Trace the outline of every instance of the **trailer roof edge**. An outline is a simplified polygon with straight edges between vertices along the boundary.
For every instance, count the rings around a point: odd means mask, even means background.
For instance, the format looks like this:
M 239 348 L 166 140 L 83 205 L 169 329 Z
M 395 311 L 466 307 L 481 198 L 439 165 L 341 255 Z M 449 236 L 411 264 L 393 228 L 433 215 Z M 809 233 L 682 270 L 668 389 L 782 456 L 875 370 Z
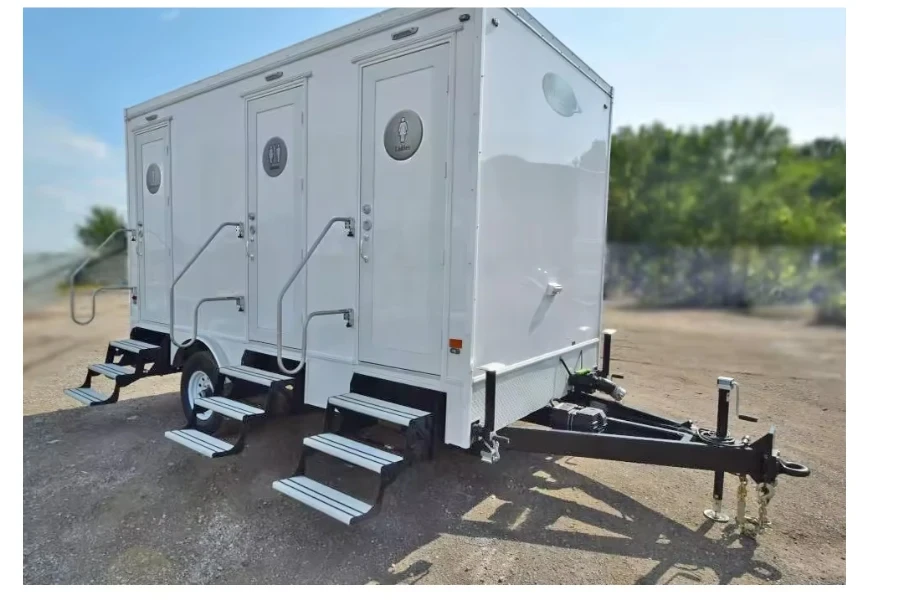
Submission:
M 251 61 L 231 68 L 214 75 L 186 85 L 125 109 L 125 120 L 127 121 L 206 92 L 267 71 L 300 59 L 320 53 L 353 40 L 389 29 L 413 18 L 420 18 L 451 9 L 445 8 L 395 8 L 383 11 L 318 35 Z
M 571 50 L 557 38 L 532 15 L 525 8 L 505 8 L 508 12 L 518 19 L 575 67 L 579 71 L 604 91 L 612 98 L 613 94 L 613 86 L 607 82 Z

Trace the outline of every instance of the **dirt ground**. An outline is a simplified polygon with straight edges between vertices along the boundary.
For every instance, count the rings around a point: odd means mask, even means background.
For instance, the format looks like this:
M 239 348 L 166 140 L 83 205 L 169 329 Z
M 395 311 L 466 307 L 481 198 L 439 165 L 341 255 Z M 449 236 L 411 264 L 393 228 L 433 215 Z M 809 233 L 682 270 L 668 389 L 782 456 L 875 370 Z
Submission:
M 604 326 L 617 328 L 612 371 L 626 375 L 627 404 L 713 426 L 717 375 L 730 375 L 741 383 L 742 409 L 760 418 L 759 423 L 736 422 L 731 433 L 757 437 L 776 424 L 776 445 L 787 458 L 809 464 L 813 474 L 807 479 L 782 478 L 769 512 L 775 527 L 756 542 L 736 536 L 732 527 L 710 523 L 701 512 L 710 505 L 711 473 L 566 457 L 508 453 L 493 467 L 461 452 L 446 450 L 436 460 L 407 471 L 387 490 L 381 515 L 350 529 L 275 492 L 270 483 L 293 472 L 303 437 L 321 430 L 320 413 L 275 420 L 252 431 L 243 454 L 213 462 L 165 440 L 163 431 L 183 426 L 175 376 L 140 381 L 124 390 L 120 403 L 88 410 L 62 394 L 62 388 L 80 385 L 88 364 L 102 361 L 108 340 L 127 336 L 127 300 L 113 296 L 100 303 L 98 321 L 86 328 L 69 323 L 65 303 L 24 319 L 24 574 L 24 583 L 356 583 L 503 584 L 762 583 L 845 583 L 845 332 L 796 320 L 705 311 L 647 311 L 608 306 Z M 727 476 L 725 506 L 733 512 L 737 479 Z

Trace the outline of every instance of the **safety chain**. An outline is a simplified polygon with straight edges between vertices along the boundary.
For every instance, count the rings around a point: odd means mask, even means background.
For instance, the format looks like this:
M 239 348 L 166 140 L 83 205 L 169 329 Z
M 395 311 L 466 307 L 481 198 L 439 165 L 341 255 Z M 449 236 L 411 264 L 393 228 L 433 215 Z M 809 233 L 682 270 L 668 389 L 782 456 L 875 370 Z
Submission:
M 740 534 L 745 535 L 750 535 L 746 517 L 746 501 L 748 494 L 748 481 L 746 473 L 739 475 L 739 484 L 737 494 L 737 510 L 735 519 L 738 526 Z
M 767 511 L 767 507 L 774 496 L 776 483 L 774 480 L 771 484 L 761 483 L 757 486 L 757 492 L 759 508 L 759 515 L 757 527 L 761 531 L 771 527 L 772 523 L 768 518 Z
M 745 516 L 746 508 L 746 501 L 748 494 L 748 484 L 746 475 L 740 475 L 740 481 L 738 491 L 738 503 L 736 519 L 741 534 L 754 538 L 767 529 L 771 528 L 772 523 L 769 519 L 767 509 L 775 493 L 776 482 L 757 484 L 758 518 Z

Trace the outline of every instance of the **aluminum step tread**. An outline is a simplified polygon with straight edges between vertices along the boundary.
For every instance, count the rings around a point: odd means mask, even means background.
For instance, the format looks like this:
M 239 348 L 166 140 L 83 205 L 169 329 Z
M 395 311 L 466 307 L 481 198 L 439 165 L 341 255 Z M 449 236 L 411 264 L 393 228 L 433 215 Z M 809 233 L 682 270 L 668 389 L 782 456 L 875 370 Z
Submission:
M 233 400 L 228 398 L 217 396 L 198 398 L 196 401 L 196 405 L 213 411 L 235 420 L 242 421 L 249 417 L 262 415 L 266 412 L 258 407 Z
M 233 445 L 229 443 L 194 429 L 184 429 L 182 430 L 173 430 L 165 432 L 165 437 L 202 455 L 210 458 L 214 458 L 233 449 Z
M 355 393 L 346 393 L 329 398 L 329 403 L 335 406 L 407 427 L 411 421 L 428 416 L 429 412 L 416 409 Z
M 376 473 L 381 473 L 383 468 L 403 461 L 402 457 L 375 447 L 332 433 L 325 433 L 305 438 L 303 442 L 305 446 L 324 453 Z
M 271 386 L 273 383 L 294 381 L 292 376 L 291 376 L 243 365 L 225 366 L 219 369 L 220 374 L 224 375 L 233 379 L 238 379 L 255 383 L 266 386 Z
M 95 389 L 80 387 L 78 388 L 73 388 L 65 389 L 64 393 L 68 396 L 86 405 L 91 405 L 104 402 L 108 399 Z
M 110 345 L 125 351 L 137 353 L 144 350 L 150 350 L 159 349 L 159 346 L 138 340 L 126 339 L 121 340 L 117 340 L 110 342 Z
M 112 363 L 105 363 L 101 364 L 93 364 L 88 368 L 95 373 L 103 375 L 111 379 L 114 379 L 119 376 L 128 375 L 132 375 L 136 372 L 133 366 L 125 366 Z
M 315 509 L 337 520 L 349 525 L 370 511 L 373 506 L 304 476 L 296 476 L 273 482 L 273 489 L 278 491 L 305 505 Z

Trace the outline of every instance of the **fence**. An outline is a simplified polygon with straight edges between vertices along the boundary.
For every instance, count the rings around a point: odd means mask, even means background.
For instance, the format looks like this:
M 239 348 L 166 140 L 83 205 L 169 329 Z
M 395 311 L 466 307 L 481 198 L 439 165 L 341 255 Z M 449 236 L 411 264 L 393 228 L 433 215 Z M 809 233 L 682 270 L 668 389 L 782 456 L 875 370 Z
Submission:
M 60 286 L 67 281 L 72 271 L 85 257 L 86 253 L 46 254 L 27 254 L 23 256 L 23 308 L 26 313 L 40 309 L 60 298 Z M 126 253 L 116 253 L 99 259 L 87 267 L 79 274 L 78 283 L 97 285 L 114 285 L 126 283 Z
M 845 305 L 845 248 L 747 247 L 721 248 L 670 247 L 611 243 L 607 246 L 605 294 L 607 298 L 631 298 L 643 305 L 667 307 L 742 307 L 780 305 L 813 304 L 823 312 Z

